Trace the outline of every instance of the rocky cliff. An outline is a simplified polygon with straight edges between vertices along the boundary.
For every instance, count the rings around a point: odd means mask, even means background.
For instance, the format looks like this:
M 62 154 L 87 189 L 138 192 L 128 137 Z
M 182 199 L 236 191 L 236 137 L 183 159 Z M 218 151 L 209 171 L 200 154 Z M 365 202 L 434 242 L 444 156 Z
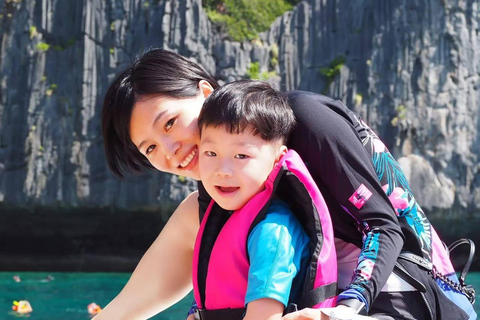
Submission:
M 124 0 L 120 1 L 0 0 L 0 176 L 0 203 L 3 210 L 46 208 L 67 214 L 70 209 L 84 209 L 161 211 L 165 218 L 183 197 L 195 187 L 195 182 L 165 174 L 151 173 L 119 181 L 109 172 L 104 156 L 100 125 L 101 103 L 107 87 L 117 73 L 129 64 L 136 53 L 150 47 L 161 47 L 174 50 L 200 63 L 211 73 L 224 82 L 245 77 L 252 64 L 258 62 L 263 77 L 283 90 L 300 89 L 323 93 L 339 98 L 356 111 L 378 132 L 405 169 L 418 199 L 428 213 L 435 218 L 454 217 L 458 221 L 478 217 L 480 210 L 480 124 L 479 112 L 480 92 L 480 4 L 475 0 L 404 0 L 386 1 L 364 0 L 306 0 L 278 19 L 255 42 L 229 42 L 208 20 L 198 0 Z

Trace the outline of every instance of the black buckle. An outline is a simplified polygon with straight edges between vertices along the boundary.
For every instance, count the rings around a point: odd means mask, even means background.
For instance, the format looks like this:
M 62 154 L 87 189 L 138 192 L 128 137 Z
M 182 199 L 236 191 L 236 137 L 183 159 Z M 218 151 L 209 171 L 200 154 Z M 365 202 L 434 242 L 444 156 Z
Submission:
M 286 314 L 298 311 L 298 307 L 297 304 L 293 303 L 289 303 L 287 307 L 285 309 L 283 315 L 287 315 Z

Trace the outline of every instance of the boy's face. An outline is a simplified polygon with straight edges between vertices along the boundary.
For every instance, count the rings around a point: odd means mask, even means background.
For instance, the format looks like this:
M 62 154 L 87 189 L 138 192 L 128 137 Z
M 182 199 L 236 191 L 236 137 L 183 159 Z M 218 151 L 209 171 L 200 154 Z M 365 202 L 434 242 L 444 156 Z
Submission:
M 286 147 L 279 142 L 269 142 L 264 140 L 259 136 L 254 136 L 248 127 L 240 134 L 229 134 L 224 127 L 204 127 L 201 135 L 199 153 L 199 165 L 200 177 L 208 193 L 224 210 L 236 210 L 242 207 L 255 195 L 264 189 L 264 184 L 274 165 L 285 151 Z

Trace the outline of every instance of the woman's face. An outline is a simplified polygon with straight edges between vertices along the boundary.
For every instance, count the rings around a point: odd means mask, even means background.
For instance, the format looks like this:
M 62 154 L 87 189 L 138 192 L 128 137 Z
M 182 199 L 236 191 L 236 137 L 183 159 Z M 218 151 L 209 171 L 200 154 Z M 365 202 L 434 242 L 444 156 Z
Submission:
M 130 135 L 131 139 L 141 153 L 146 156 L 150 163 L 158 170 L 192 178 L 199 180 L 198 165 L 198 146 L 200 141 L 197 120 L 205 98 L 210 94 L 212 90 L 203 90 L 200 83 L 201 92 L 195 97 L 178 99 L 157 95 L 147 95 L 142 97 L 135 103 L 130 121 Z

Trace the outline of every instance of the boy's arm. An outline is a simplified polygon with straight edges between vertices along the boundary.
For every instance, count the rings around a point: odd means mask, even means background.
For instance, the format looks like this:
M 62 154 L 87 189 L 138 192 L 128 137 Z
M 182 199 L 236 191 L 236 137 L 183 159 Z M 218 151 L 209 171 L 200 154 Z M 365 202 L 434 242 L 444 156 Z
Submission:
M 198 195 L 195 191 L 183 201 L 175 211 L 157 238 L 142 258 L 125 287 L 112 302 L 93 319 L 98 320 L 126 320 L 147 319 L 167 308 L 183 298 L 192 288 L 191 276 L 192 272 L 192 261 L 194 245 L 199 226 L 198 211 Z
M 270 205 L 266 217 L 255 226 L 249 236 L 247 246 L 250 263 L 247 292 L 245 299 L 247 310 L 245 319 L 250 320 L 281 319 L 285 307 L 288 303 L 293 286 L 296 297 L 298 289 L 293 285 L 295 277 L 299 274 L 302 265 L 307 264 L 309 254 L 309 241 L 300 224 L 286 204 L 278 200 L 274 200 Z M 303 277 L 298 281 L 303 283 Z
M 247 311 L 244 320 L 280 320 L 282 317 L 284 306 L 282 303 L 276 300 L 267 298 L 255 300 L 247 304 Z

